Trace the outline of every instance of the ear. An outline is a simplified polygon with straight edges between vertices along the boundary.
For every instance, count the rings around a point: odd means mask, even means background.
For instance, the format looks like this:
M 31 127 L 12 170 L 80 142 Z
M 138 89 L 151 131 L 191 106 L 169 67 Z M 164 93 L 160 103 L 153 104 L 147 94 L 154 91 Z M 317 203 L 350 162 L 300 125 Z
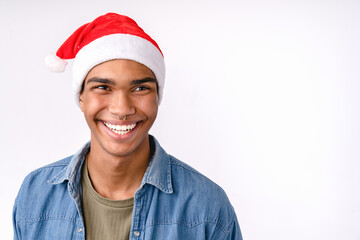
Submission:
M 79 97 L 79 105 L 82 112 L 84 112 L 84 108 L 83 103 L 84 105 L 83 100 L 83 93 L 81 93 Z

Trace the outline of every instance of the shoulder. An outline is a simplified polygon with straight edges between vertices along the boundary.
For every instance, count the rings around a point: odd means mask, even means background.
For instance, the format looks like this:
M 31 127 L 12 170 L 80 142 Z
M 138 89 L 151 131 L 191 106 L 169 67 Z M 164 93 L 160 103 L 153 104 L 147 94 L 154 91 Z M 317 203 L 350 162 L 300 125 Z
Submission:
M 51 177 L 58 172 L 63 169 L 68 165 L 71 160 L 72 156 L 70 156 L 39 168 L 29 173 L 25 178 L 22 184 L 20 191 L 23 190 L 24 187 L 28 185 L 33 185 L 39 182 L 43 182 L 43 181 L 47 182 Z
M 198 171 L 189 165 L 174 157 L 169 154 L 172 170 L 172 176 L 173 184 L 178 184 L 182 185 L 176 187 L 181 187 L 181 186 L 185 187 L 189 190 L 195 190 L 199 192 L 203 193 L 208 197 L 222 198 L 220 200 L 229 201 L 224 191 L 221 187 Z
M 70 194 L 73 188 L 70 188 L 69 181 L 65 181 L 65 176 L 71 162 L 72 156 L 61 160 L 35 170 L 26 176 L 18 193 L 13 209 L 13 218 L 14 234 L 20 238 L 24 236 L 29 239 L 38 239 L 40 235 L 47 239 L 52 238 L 53 232 L 63 228 L 67 231 L 63 231 L 64 239 L 73 239 L 73 233 L 77 233 L 76 229 L 81 225 L 81 219 L 78 214 L 75 202 Z M 61 179 L 55 183 L 52 179 Z
M 172 172 L 172 182 L 174 190 L 174 194 L 179 196 L 179 198 L 183 199 L 185 203 L 184 207 L 189 210 L 197 216 L 191 216 L 197 218 L 201 222 L 206 222 L 213 223 L 225 233 L 227 234 L 232 224 L 236 218 L 236 214 L 225 192 L 221 187 L 192 167 L 185 163 L 170 155 L 170 159 Z
M 60 191 L 57 191 L 53 188 L 62 188 L 59 186 L 54 186 L 48 182 L 50 179 L 66 169 L 72 157 L 68 157 L 61 160 L 42 167 L 35 170 L 28 174 L 25 178 L 21 186 L 15 201 L 15 205 L 18 211 L 19 216 L 31 212 L 29 208 L 33 208 L 34 212 L 36 207 L 41 208 L 43 203 L 46 202 L 49 196 L 55 195 Z M 66 187 L 62 187 L 64 190 L 62 191 L 66 191 Z

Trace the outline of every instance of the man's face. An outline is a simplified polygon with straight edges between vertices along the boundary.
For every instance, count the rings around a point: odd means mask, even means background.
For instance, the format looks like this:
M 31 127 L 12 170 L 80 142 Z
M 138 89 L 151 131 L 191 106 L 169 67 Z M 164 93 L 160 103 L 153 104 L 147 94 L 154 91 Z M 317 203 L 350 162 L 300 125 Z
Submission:
M 88 74 L 84 82 L 84 89 L 80 96 L 80 107 L 84 115 L 91 132 L 91 140 L 92 148 L 97 149 L 103 153 L 115 156 L 131 156 L 131 154 L 138 153 L 147 148 L 148 140 L 148 132 L 156 118 L 158 109 L 158 102 L 157 87 L 155 77 L 152 71 L 143 65 L 130 60 L 112 60 L 95 66 Z M 126 120 L 121 119 L 126 115 Z M 120 114 L 121 120 L 118 119 Z

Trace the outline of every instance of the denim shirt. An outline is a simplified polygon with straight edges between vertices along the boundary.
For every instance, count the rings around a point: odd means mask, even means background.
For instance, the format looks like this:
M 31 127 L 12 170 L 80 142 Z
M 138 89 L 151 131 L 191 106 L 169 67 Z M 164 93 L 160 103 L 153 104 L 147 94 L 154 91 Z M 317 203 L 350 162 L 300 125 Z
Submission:
M 131 228 L 129 239 L 135 240 L 152 239 L 150 240 L 172 239 L 190 240 L 195 239 L 210 239 L 221 240 L 230 239 L 243 240 L 235 213 L 224 191 L 217 185 L 192 168 L 165 152 L 154 137 L 150 136 L 150 140 L 154 144 L 155 150 L 142 181 L 141 185 L 135 194 Z M 26 177 L 16 198 L 13 213 L 14 239 L 85 239 L 86 230 L 84 226 L 83 215 L 81 203 L 81 167 L 90 148 L 90 141 L 74 155 L 34 171 Z

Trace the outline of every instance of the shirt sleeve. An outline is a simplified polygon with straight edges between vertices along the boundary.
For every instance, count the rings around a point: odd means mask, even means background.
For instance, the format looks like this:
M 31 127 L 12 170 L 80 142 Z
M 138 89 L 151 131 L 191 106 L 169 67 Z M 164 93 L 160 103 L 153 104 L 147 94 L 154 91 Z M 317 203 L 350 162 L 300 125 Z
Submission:
M 229 230 L 230 230 L 228 235 L 226 239 L 227 240 L 243 240 L 240 228 L 236 215 L 234 213 L 234 220 Z
M 19 227 L 17 223 L 16 217 L 17 211 L 17 206 L 18 198 L 16 198 L 13 209 L 13 214 L 12 218 L 13 222 L 14 238 L 14 240 L 20 240 Z

